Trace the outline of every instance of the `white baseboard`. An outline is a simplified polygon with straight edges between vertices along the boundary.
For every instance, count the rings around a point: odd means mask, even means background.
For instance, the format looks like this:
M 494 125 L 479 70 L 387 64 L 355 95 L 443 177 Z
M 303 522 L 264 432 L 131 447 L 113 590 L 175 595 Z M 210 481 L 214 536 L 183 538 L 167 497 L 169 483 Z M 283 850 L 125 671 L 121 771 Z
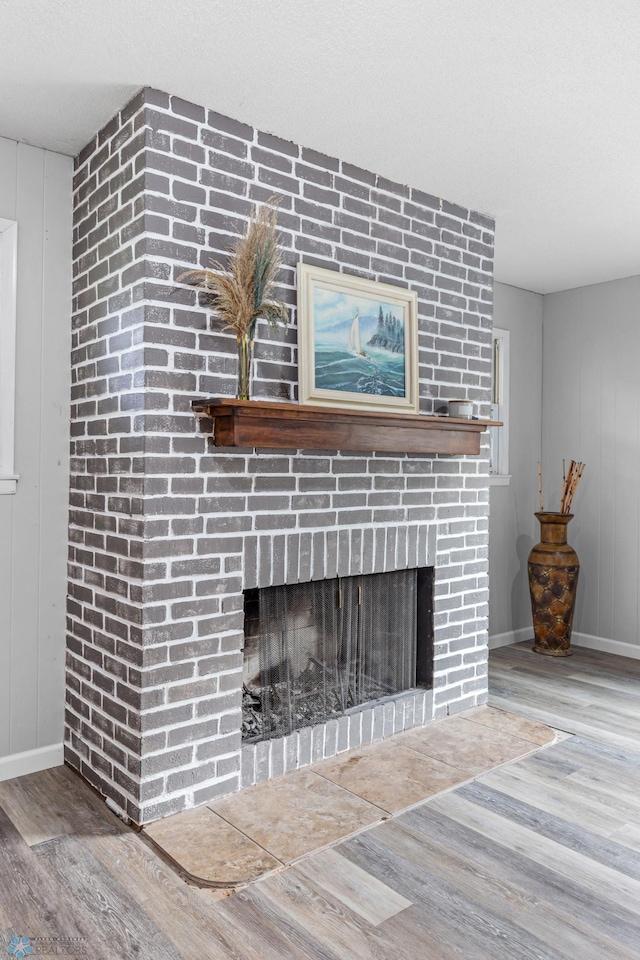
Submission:
M 571 642 L 574 646 L 583 647 L 634 659 L 640 659 L 640 645 L 611 640 L 579 632 L 573 630 Z M 527 640 L 533 640 L 533 626 L 490 636 L 489 641 L 489 649 L 493 649 Z
M 489 649 L 493 649 L 531 639 L 533 639 L 533 627 L 526 627 L 515 630 L 489 636 Z
M 63 764 L 63 744 L 60 743 L 15 754 L 0 758 L 0 782 L 33 773 Z
M 572 645 L 583 647 L 634 659 L 640 659 L 640 645 L 622 642 L 573 631 L 571 641 Z

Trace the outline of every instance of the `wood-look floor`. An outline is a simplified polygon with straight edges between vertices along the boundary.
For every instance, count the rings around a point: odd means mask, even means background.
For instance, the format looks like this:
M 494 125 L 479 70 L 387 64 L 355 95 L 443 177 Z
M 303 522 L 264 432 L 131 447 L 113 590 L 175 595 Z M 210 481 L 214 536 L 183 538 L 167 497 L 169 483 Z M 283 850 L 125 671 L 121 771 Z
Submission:
M 491 670 L 492 704 L 559 727 L 572 735 L 532 755 L 500 768 L 227 897 L 186 885 L 155 853 L 142 837 L 126 828 L 64 767 L 20 779 L 0 793 L 0 955 L 11 936 L 84 938 L 77 955 L 101 958 L 277 960 L 399 960 L 637 960 L 640 956 L 640 712 L 640 663 L 578 650 L 571 660 L 544 660 L 520 646 L 494 652 Z
M 573 655 L 564 659 L 532 654 L 530 641 L 501 648 L 492 652 L 490 663 L 490 703 L 494 706 L 541 722 L 562 730 L 600 740 L 611 745 L 640 751 L 640 661 L 611 655 L 584 648 L 573 647 Z

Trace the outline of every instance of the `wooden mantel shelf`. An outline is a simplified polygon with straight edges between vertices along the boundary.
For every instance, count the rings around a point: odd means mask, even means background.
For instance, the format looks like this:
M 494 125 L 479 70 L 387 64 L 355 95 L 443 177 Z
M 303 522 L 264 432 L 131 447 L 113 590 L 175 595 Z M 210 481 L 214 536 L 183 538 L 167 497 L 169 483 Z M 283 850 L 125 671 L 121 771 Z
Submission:
M 214 420 L 214 442 L 216 446 L 253 448 L 257 447 L 431 454 L 478 455 L 480 451 L 480 434 L 490 426 L 499 424 L 493 421 L 460 419 L 447 417 L 371 412 L 256 400 L 240 400 L 229 398 L 195 400 L 192 405 L 195 412 L 209 416 Z

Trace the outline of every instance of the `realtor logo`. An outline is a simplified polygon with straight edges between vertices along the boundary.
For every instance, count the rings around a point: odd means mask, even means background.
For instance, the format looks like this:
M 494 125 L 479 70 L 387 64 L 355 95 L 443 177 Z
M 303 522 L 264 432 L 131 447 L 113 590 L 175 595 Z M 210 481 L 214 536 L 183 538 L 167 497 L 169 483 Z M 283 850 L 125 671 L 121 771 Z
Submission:
M 13 936 L 8 945 L 8 953 L 18 960 L 22 960 L 33 953 L 33 948 L 29 938 L 20 936 Z
M 66 956 L 78 958 L 89 956 L 85 937 L 35 937 L 13 936 L 7 946 L 8 954 L 16 960 L 24 960 L 24 958 L 47 955 Z

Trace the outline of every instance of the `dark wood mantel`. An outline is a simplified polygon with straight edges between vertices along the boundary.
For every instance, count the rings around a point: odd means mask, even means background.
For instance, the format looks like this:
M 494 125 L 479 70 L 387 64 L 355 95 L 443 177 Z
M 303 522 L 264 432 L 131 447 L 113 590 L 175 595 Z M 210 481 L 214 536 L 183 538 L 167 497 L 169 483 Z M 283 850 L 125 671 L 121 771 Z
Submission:
M 192 405 L 195 412 L 209 416 L 214 420 L 214 442 L 216 446 L 233 447 L 257 447 L 388 452 L 461 455 L 478 455 L 480 451 L 480 434 L 490 426 L 499 424 L 493 421 L 460 419 L 447 417 L 371 412 L 256 400 L 240 400 L 229 398 L 195 400 Z

